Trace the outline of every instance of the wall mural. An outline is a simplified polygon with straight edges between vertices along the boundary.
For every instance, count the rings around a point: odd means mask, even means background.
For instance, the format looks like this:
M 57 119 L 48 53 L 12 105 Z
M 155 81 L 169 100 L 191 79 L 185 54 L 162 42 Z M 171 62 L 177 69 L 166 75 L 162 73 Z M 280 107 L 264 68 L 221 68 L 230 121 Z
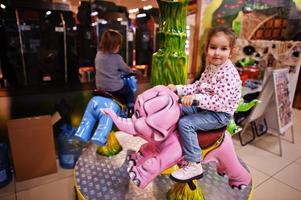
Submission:
M 242 31 L 249 29 L 253 29 L 257 26 L 249 26 L 242 30 L 243 16 L 251 12 L 256 13 L 262 14 L 268 17 L 269 16 L 275 15 L 275 12 L 281 18 L 288 18 L 287 32 L 285 40 L 301 40 L 301 23 L 299 22 L 301 17 L 301 0 L 260 0 L 262 1 L 248 0 L 202 0 L 201 37 L 200 41 L 201 51 L 203 50 L 204 42 L 205 44 L 206 33 L 208 29 L 214 26 L 222 25 L 227 26 L 231 26 L 239 37 Z M 202 62 L 202 67 L 204 64 Z
M 289 19 L 301 19 L 301 0 L 263 0 L 259 1 L 249 0 L 218 0 L 214 1 L 210 0 L 203 0 L 203 15 L 203 24 L 202 28 L 206 30 L 207 29 L 213 26 L 222 25 L 228 26 L 232 26 L 239 36 L 240 25 L 242 18 L 242 13 L 244 12 L 246 13 L 254 11 L 262 11 L 268 14 L 272 14 L 279 13 L 280 16 L 285 17 Z
M 251 0 L 253 1 L 247 0 L 214 0 L 216 1 L 208 0 L 203 0 L 202 7 L 203 7 L 202 12 L 202 17 L 203 23 L 201 27 L 204 29 L 203 32 L 210 27 L 219 25 L 232 26 L 238 34 L 240 27 L 240 23 L 242 19 L 242 12 L 249 12 L 259 10 L 268 10 L 274 8 L 281 8 L 279 7 L 285 8 L 289 10 L 295 10 L 301 7 L 301 0 L 265 0 L 257 1 Z
M 235 0 L 237 1 L 229 0 L 224 0 L 217 10 L 216 9 L 213 15 L 212 24 L 212 26 L 223 25 L 228 26 L 232 26 L 232 24 L 233 20 L 237 17 L 239 12 L 242 10 L 244 5 L 245 5 L 245 1 L 243 0 Z
M 232 61 L 236 63 L 240 61 L 244 62 L 244 60 L 255 61 L 260 68 L 272 67 L 275 68 L 281 68 L 291 66 L 296 66 L 301 64 L 301 42 L 297 41 L 281 41 L 259 40 L 252 40 L 238 39 L 232 57 Z

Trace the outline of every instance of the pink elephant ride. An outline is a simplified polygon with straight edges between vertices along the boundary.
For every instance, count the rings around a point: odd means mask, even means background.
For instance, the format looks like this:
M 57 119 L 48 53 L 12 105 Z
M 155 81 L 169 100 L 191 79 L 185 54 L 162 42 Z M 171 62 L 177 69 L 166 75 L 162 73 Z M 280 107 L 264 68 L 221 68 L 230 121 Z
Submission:
M 176 165 L 181 163 L 183 159 L 181 143 L 177 128 L 177 123 L 180 116 L 181 106 L 178 102 L 179 97 L 165 86 L 156 86 L 144 92 L 137 97 L 134 108 L 134 114 L 131 119 L 125 119 L 118 116 L 114 111 L 109 108 L 102 109 L 102 112 L 110 116 L 119 130 L 131 135 L 140 137 L 148 142 L 143 144 L 138 151 L 128 156 L 128 172 L 131 180 L 139 187 L 143 189 L 156 177 L 166 170 Z M 243 167 L 235 152 L 231 135 L 226 131 L 226 127 L 223 129 L 199 133 L 199 143 L 203 150 L 203 158 L 202 162 L 205 164 L 214 161 L 216 164 L 217 173 L 221 175 L 227 175 L 229 179 L 228 183 L 233 188 L 243 189 L 251 183 L 251 176 L 247 169 Z M 191 181 L 189 185 L 191 189 L 194 189 Z

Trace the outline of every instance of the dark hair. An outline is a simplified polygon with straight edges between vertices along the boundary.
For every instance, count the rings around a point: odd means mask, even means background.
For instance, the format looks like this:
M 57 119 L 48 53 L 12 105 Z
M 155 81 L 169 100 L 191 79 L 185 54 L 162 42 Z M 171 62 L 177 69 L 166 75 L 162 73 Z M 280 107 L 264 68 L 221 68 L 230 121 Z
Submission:
M 235 33 L 232 28 L 228 27 L 221 26 L 217 26 L 210 29 L 207 34 L 207 39 L 205 48 L 207 53 L 209 43 L 210 43 L 211 38 L 217 34 L 218 33 L 223 33 L 227 36 L 229 40 L 231 50 L 235 46 L 236 38 L 237 38 Z
M 119 44 L 121 47 L 122 42 L 122 38 L 121 34 L 117 31 L 112 29 L 110 29 L 104 32 L 103 33 L 100 38 L 99 43 L 98 49 L 105 53 L 113 53 L 113 52 L 117 47 Z

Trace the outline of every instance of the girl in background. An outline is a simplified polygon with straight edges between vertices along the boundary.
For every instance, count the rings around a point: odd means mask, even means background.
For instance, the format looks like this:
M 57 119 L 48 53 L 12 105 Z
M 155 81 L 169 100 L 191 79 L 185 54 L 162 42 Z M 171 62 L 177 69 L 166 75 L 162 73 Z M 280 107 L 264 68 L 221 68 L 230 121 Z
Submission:
M 124 83 L 123 79 L 121 77 L 122 72 L 125 74 L 134 73 L 134 70 L 133 70 L 127 66 L 123 59 L 118 53 L 120 49 L 122 42 L 122 37 L 120 33 L 115 30 L 109 29 L 103 33 L 100 39 L 99 44 L 98 50 L 95 58 L 96 74 L 96 88 L 99 89 L 110 92 L 111 94 L 120 95 L 126 100 L 126 105 L 128 109 L 128 114 L 131 115 L 133 111 L 134 101 L 134 93 L 131 89 L 129 85 Z

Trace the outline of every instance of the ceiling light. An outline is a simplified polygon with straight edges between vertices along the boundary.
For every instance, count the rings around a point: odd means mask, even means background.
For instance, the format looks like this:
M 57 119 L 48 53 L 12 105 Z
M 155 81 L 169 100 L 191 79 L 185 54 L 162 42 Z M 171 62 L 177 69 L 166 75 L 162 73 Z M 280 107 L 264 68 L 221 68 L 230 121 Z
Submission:
M 146 13 L 141 13 L 137 15 L 137 18 L 141 18 L 146 17 Z
M 148 10 L 152 9 L 152 6 L 150 5 L 146 6 L 143 7 L 144 10 Z
M 0 6 L 2 9 L 6 9 L 6 6 L 4 4 L 0 4 Z
M 99 19 L 98 22 L 102 24 L 107 24 L 109 22 L 103 19 Z
M 50 15 L 52 12 L 51 11 L 47 11 L 46 14 L 46 15 Z
M 97 11 L 93 11 L 91 14 L 91 16 L 97 16 L 98 14 L 98 12 Z
M 139 11 L 139 9 L 137 8 L 133 8 L 135 9 L 131 9 L 130 8 L 129 13 L 135 13 Z

